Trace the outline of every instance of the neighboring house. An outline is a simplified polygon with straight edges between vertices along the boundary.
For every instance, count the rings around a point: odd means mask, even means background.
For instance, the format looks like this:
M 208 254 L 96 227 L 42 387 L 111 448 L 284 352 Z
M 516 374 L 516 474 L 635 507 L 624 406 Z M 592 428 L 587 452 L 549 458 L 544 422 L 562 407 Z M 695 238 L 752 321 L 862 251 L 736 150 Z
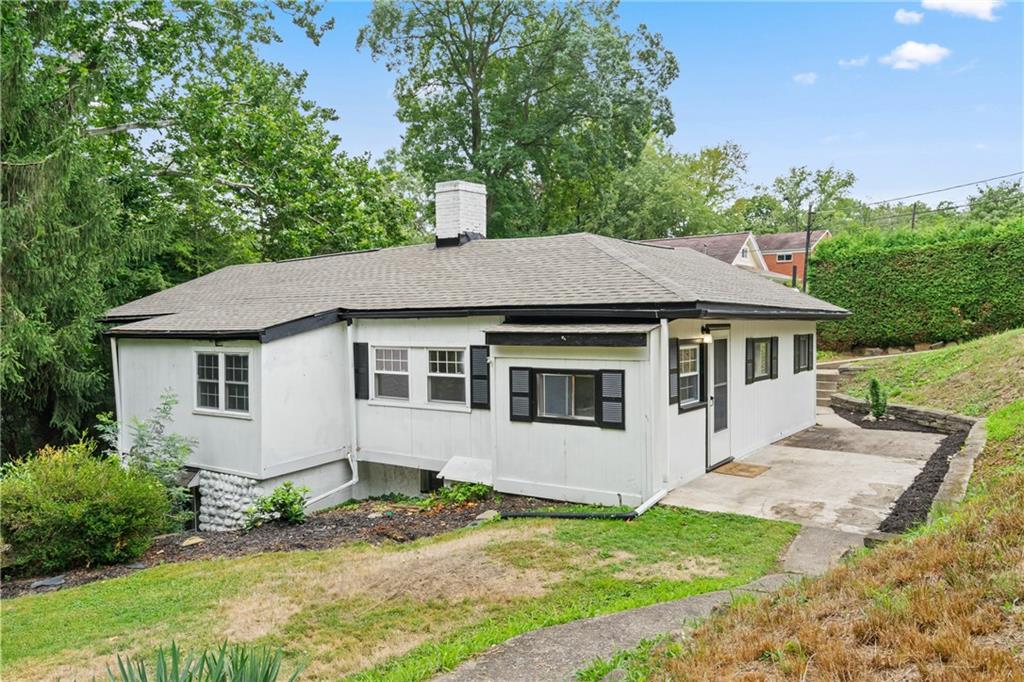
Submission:
M 192 458 L 203 529 L 235 528 L 254 495 L 289 479 L 312 488 L 312 507 L 388 492 L 420 493 L 444 480 L 483 482 L 502 492 L 589 503 L 636 505 L 815 422 L 814 320 L 844 317 L 847 311 L 695 252 L 586 234 L 498 240 L 485 239 L 485 191 L 482 186 L 456 180 L 437 185 L 436 239 L 433 243 L 226 268 L 108 311 L 118 419 L 146 416 L 167 388 L 179 395 L 172 428 L 199 441 Z
M 768 272 L 768 269 L 757 242 L 755 235 L 751 231 L 740 232 L 707 234 L 665 239 L 647 240 L 646 243 L 677 248 L 688 248 L 741 268 L 760 273 Z
M 805 231 L 758 235 L 756 238 L 768 269 L 775 273 L 789 277 L 795 276 L 798 284 L 802 281 L 805 265 L 805 254 L 807 235 Z M 823 239 L 831 236 L 830 230 L 817 230 L 811 232 L 810 252 L 813 252 L 819 242 Z

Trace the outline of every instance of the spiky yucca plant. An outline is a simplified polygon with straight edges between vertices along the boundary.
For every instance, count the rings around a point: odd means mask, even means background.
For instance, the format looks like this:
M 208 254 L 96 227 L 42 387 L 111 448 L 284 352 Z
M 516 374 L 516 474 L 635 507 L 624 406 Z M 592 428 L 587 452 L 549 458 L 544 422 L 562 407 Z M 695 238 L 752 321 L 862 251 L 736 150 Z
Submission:
M 173 641 L 166 651 L 162 648 L 157 651 L 152 672 L 144 659 L 117 656 L 117 672 L 108 669 L 109 682 L 277 682 L 281 673 L 282 651 L 248 646 L 223 644 L 215 650 L 204 650 L 199 655 L 191 654 L 186 659 Z M 296 682 L 301 671 L 299 667 L 287 678 L 289 682 Z

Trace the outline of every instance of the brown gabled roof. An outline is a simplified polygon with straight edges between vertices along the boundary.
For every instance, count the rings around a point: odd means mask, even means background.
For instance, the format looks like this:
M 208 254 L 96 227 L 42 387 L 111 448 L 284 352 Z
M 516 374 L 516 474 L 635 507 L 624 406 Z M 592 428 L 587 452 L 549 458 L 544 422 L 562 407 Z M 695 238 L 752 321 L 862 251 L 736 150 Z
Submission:
M 789 251 L 796 251 L 803 250 L 806 245 L 806 232 L 792 232 L 757 235 L 756 239 L 762 252 Z M 811 251 L 816 245 L 823 237 L 830 234 L 828 230 L 816 230 L 811 232 Z
M 259 334 L 275 326 L 331 312 L 371 316 L 422 311 L 484 314 L 495 310 L 647 306 L 653 309 L 697 303 L 756 307 L 807 317 L 844 316 L 843 309 L 694 252 L 582 233 L 556 236 L 512 239 L 473 240 L 460 246 L 441 247 L 425 244 L 277 262 L 231 266 L 108 311 L 105 320 L 119 324 L 110 332 L 123 335 Z
M 726 263 L 732 264 L 751 235 L 749 231 L 696 235 L 676 238 L 649 240 L 645 242 L 658 245 L 687 248 L 703 253 Z

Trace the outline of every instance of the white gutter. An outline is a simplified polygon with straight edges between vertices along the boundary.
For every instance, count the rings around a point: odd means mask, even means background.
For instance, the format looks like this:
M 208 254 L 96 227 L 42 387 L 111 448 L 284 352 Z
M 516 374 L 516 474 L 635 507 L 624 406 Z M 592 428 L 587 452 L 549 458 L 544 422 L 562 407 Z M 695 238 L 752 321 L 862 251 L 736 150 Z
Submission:
M 359 482 L 358 462 L 356 456 L 356 452 L 358 448 L 358 435 L 357 406 L 355 396 L 355 385 L 353 365 L 354 354 L 353 327 L 356 321 L 352 320 L 346 325 L 346 337 L 348 349 L 349 366 L 346 372 L 348 381 L 350 436 L 349 453 L 347 458 L 349 462 L 352 475 L 351 479 L 345 483 L 305 502 L 306 507 L 353 486 Z

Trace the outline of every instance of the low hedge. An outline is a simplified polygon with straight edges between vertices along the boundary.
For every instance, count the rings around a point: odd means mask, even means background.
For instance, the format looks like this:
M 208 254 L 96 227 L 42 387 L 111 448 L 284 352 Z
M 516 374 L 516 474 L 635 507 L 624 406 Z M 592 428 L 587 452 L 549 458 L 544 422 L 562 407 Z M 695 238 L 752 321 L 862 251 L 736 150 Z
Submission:
M 169 510 L 168 496 L 162 483 L 154 476 L 138 469 L 127 469 L 114 457 L 96 457 L 92 443 L 82 443 L 66 448 L 46 448 L 19 462 L 6 466 L 0 484 L 0 539 L 4 543 L 3 560 L 4 571 L 17 575 L 46 573 L 76 567 L 118 563 L 138 558 L 146 550 L 154 536 L 166 528 Z
M 972 233 L 967 238 L 895 247 L 880 247 L 866 244 L 859 249 L 845 243 L 842 248 L 827 248 L 824 242 L 814 257 L 808 274 L 810 291 L 813 295 L 850 310 L 853 314 L 844 320 L 819 323 L 818 330 L 820 348 L 843 350 L 858 346 L 906 346 L 922 342 L 957 341 L 1024 326 L 1024 221 L 1017 221 L 982 234 Z

